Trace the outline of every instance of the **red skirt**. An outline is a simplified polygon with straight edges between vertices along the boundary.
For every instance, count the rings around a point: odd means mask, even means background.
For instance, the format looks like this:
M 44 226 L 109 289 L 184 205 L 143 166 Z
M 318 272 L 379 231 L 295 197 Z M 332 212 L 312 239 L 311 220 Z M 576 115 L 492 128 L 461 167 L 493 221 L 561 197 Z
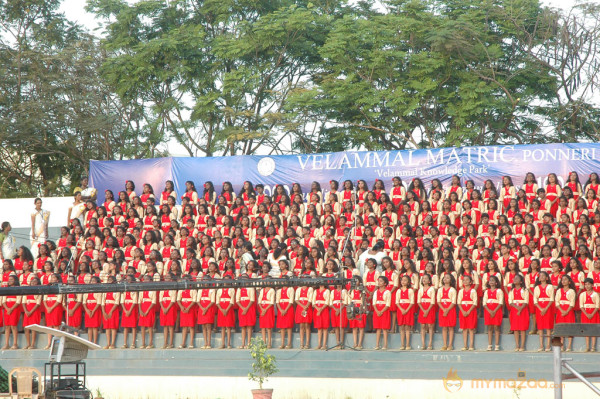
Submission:
M 33 325 L 34 324 L 38 324 L 38 326 L 41 322 L 41 309 L 39 308 L 33 312 L 30 316 L 27 316 L 23 311 L 23 326 Z
M 56 307 L 50 312 L 46 311 L 45 314 L 45 318 L 46 326 L 51 327 L 53 327 L 60 326 L 62 322 L 63 318 L 63 307 L 64 306 L 60 305 Z
M 177 310 L 175 302 L 171 307 L 166 313 L 160 308 L 159 317 L 160 315 L 160 325 L 164 327 L 169 326 L 175 326 L 176 321 L 177 317 Z
M 354 318 L 349 320 L 349 324 L 351 328 L 365 328 L 366 326 L 366 321 L 367 319 L 365 313 Z
M 573 309 L 569 312 L 568 312 L 566 316 L 562 316 L 559 309 L 555 309 L 555 324 L 564 323 L 575 323 L 575 313 Z
M 544 316 L 536 306 L 536 323 L 538 330 L 546 330 L 553 329 L 554 325 L 554 305 L 550 303 L 550 305 Z
M 489 325 L 499 326 L 502 324 L 503 314 L 503 309 L 498 305 L 499 309 L 498 310 L 493 317 L 492 317 L 488 311 L 488 310 L 484 309 L 484 323 L 486 326 Z M 496 309 L 491 309 L 494 310 Z
M 312 322 L 313 314 L 313 310 L 311 305 L 309 305 L 306 309 L 306 313 L 305 315 L 301 314 L 303 313 L 302 308 L 301 306 L 297 305 L 295 311 L 295 321 L 297 324 L 304 323 L 310 323 Z
M 443 309 L 440 305 L 439 309 L 439 313 L 438 318 L 440 327 L 455 327 L 456 325 L 456 318 L 457 320 L 456 311 L 456 306 L 455 306 L 450 310 L 446 316 L 443 315 Z
M 389 310 L 392 312 L 396 312 L 397 310 L 396 299 L 398 290 L 393 290 L 395 291 L 390 291 L 391 297 L 391 302 Z
M 225 314 L 220 310 L 218 311 L 217 316 L 217 326 L 220 327 L 235 327 L 235 312 L 233 308 L 230 308 L 228 312 Z
M 195 305 L 194 305 L 190 308 L 189 312 L 180 311 L 180 326 L 183 327 L 194 327 L 196 324 L 196 317 L 198 313 L 198 312 Z M 183 304 L 185 308 L 185 306 L 189 306 L 189 304 Z
M 72 316 L 68 316 L 68 313 L 67 315 L 68 310 L 65 310 L 65 315 L 66 321 L 68 326 L 79 329 L 81 329 L 83 318 L 83 309 L 81 304 L 75 311 L 74 311 Z M 72 309 L 76 302 L 72 301 L 69 301 L 69 307 Z
M 139 316 L 138 323 L 140 327 L 153 327 L 155 326 L 156 318 L 156 314 L 155 310 L 154 305 L 153 305 L 149 307 L 149 312 L 147 304 L 146 306 L 142 302 L 141 307 L 142 311 L 148 311 L 148 312 L 148 314 L 144 316 L 140 313 Z
M 201 310 L 198 306 L 197 324 L 201 325 L 208 324 L 213 324 L 215 319 L 216 311 L 216 307 L 214 304 L 207 309 L 205 314 L 203 314 L 202 309 Z
M 0 327 L 4 326 L 3 321 L 3 316 L 4 312 L 2 307 L 0 307 Z
M 525 331 L 529 330 L 530 318 L 529 307 L 527 306 L 523 309 L 520 315 L 517 314 L 517 309 L 511 306 L 510 309 L 509 316 L 510 326 L 512 331 Z
M 85 314 L 85 327 L 88 328 L 99 328 L 101 327 L 102 319 L 102 313 L 100 307 L 98 307 L 96 311 L 91 315 L 93 316 L 89 316 L 87 312 Z
M 121 316 L 121 326 L 124 328 L 133 328 L 137 327 L 138 323 L 138 308 L 136 305 L 130 304 L 130 306 L 126 306 L 127 310 L 131 310 L 133 308 L 129 316 L 126 315 L 124 310 Z
M 264 316 L 260 315 L 261 314 L 263 309 L 259 308 L 259 321 L 259 327 L 262 328 L 274 328 L 275 324 L 275 316 L 274 307 L 272 306 L 270 307 L 269 307 Z
M 248 309 L 246 313 L 247 314 L 242 314 L 242 309 L 238 307 L 238 322 L 240 327 L 244 327 L 253 326 L 256 324 L 256 308 L 255 304 L 252 304 Z M 245 307 L 248 304 L 244 304 Z
M 330 323 L 329 320 L 329 308 L 328 310 L 326 306 L 321 312 L 319 316 L 318 313 L 317 309 L 314 309 L 313 314 L 313 324 L 316 329 L 325 329 L 329 328 Z
M 586 313 L 582 308 L 581 317 L 581 323 L 588 324 L 596 324 L 600 323 L 600 315 L 597 311 L 595 314 L 592 318 L 588 318 L 586 315 Z
M 4 322 L 3 322 L 5 326 L 17 326 L 19 322 L 21 314 L 21 306 L 17 306 L 9 315 L 6 310 L 5 308 L 4 311 Z
M 434 307 L 429 312 L 426 317 L 424 313 L 419 307 L 418 318 L 418 322 L 421 324 L 435 324 L 436 318 L 436 312 L 435 305 L 433 305 Z M 428 306 L 432 306 L 431 304 L 427 304 Z
M 106 329 L 119 329 L 120 310 L 117 308 L 113 313 L 111 317 L 107 318 L 103 318 L 103 327 Z M 105 307 L 105 312 L 108 313 L 111 311 L 113 306 L 115 306 L 119 307 L 119 305 L 107 304 Z
M 400 307 L 397 308 L 397 322 L 399 326 L 407 325 L 409 326 L 413 326 L 415 321 L 414 314 L 414 306 L 412 307 L 410 311 L 403 315 L 400 309 Z
M 376 329 L 390 329 L 391 325 L 391 317 L 389 309 L 388 309 L 380 316 L 379 317 L 375 311 L 373 314 L 373 328 Z
M 294 310 L 288 302 L 287 306 L 282 306 L 284 304 L 279 304 L 284 310 L 290 308 L 285 314 L 279 313 L 277 314 L 276 327 L 282 329 L 293 328 L 295 323 L 295 317 Z
M 477 310 L 475 307 L 467 317 L 463 316 L 462 312 L 458 311 L 459 325 L 461 329 L 475 329 L 477 326 Z
M 340 327 L 345 328 L 348 326 L 348 322 L 346 309 L 343 306 L 340 311 L 340 314 L 336 315 L 334 309 L 330 309 L 330 321 L 331 327 L 335 328 L 339 328 Z

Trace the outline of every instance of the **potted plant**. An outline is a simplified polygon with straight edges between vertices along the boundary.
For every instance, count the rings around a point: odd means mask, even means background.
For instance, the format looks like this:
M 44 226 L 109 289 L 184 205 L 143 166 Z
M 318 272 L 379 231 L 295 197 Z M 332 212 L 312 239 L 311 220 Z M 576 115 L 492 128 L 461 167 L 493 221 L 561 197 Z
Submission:
M 250 343 L 249 347 L 251 355 L 254 360 L 252 367 L 252 371 L 248 374 L 248 378 L 252 381 L 258 382 L 259 389 L 252 389 L 253 399 L 271 399 L 273 391 L 273 389 L 263 389 L 263 384 L 269 377 L 278 371 L 276 364 L 275 356 L 267 354 L 267 346 L 261 338 L 253 338 Z

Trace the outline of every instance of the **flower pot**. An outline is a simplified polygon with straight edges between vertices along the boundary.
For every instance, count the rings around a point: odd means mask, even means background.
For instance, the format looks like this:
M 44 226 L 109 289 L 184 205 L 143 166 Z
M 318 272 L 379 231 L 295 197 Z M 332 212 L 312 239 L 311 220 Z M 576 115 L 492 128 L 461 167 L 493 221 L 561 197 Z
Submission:
M 273 389 L 254 389 L 252 390 L 251 390 L 253 397 L 253 399 L 272 399 Z

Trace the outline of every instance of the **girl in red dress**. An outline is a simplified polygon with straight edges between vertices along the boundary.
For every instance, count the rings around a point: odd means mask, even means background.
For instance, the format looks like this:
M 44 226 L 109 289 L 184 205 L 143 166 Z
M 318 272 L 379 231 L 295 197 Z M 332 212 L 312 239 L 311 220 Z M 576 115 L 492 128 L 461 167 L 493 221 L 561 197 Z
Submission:
M 63 318 L 63 296 L 59 294 L 49 294 L 44 296 L 43 305 L 46 326 L 51 328 L 58 329 L 62 322 Z M 50 277 L 50 284 L 59 284 L 59 275 L 55 274 Z M 48 334 L 48 342 L 45 350 L 51 349 L 52 335 Z
M 249 345 L 252 335 L 254 326 L 256 323 L 256 292 L 254 288 L 240 287 L 236 293 L 236 303 L 238 311 L 238 323 L 241 328 L 242 336 L 242 341 L 239 349 L 246 349 L 247 344 Z M 250 280 L 250 279 L 248 274 L 245 273 L 240 276 L 240 279 Z
M 216 290 L 204 288 L 198 291 L 198 311 L 197 324 L 202 325 L 202 329 L 204 341 L 204 345 L 201 349 L 211 349 L 212 347 L 211 342 L 213 325 L 215 320 L 216 310 L 215 302 L 216 298 Z M 208 281 L 213 279 L 208 274 L 203 276 L 202 280 Z
M 142 342 L 141 349 L 150 349 L 154 348 L 153 340 L 154 338 L 154 328 L 156 320 L 157 291 L 144 291 L 140 293 L 139 302 L 139 316 L 138 323 L 141 328 Z M 151 282 L 152 280 L 148 274 L 143 277 L 143 282 Z M 149 341 L 148 345 L 146 345 L 146 332 L 148 332 Z
M 159 292 L 158 302 L 160 309 L 160 324 L 164 329 L 163 333 L 164 335 L 163 349 L 172 349 L 173 347 L 174 332 L 177 315 L 177 307 L 176 303 L 177 299 L 177 290 L 164 290 Z M 166 282 L 174 280 L 174 276 L 171 272 L 164 276 Z
M 353 339 L 354 344 L 352 349 L 356 349 L 360 350 L 363 349 L 364 330 L 366 325 L 367 319 L 366 314 L 359 314 L 348 321 L 351 329 L 352 327 Z M 363 290 L 355 289 L 350 292 L 349 298 L 354 308 L 361 308 L 363 304 Z
M 550 351 L 550 333 L 554 326 L 554 288 L 550 283 L 550 279 L 548 273 L 542 271 L 539 273 L 534 292 L 534 302 L 536 309 L 536 322 L 538 330 L 543 330 L 539 332 L 540 347 L 537 351 Z M 544 332 L 547 339 L 547 347 L 544 349 Z
M 600 323 L 600 317 L 599 313 L 600 303 L 600 297 L 597 292 L 594 291 L 594 281 L 591 277 L 584 280 L 584 287 L 585 291 L 581 293 L 578 299 L 579 301 L 582 314 L 581 317 L 581 322 L 585 324 L 596 324 Z M 586 352 L 590 351 L 595 352 L 596 341 L 596 337 L 586 337 Z
M 432 279 L 430 274 L 424 274 L 421 279 L 421 286 L 419 289 L 416 302 L 419 308 L 418 321 L 421 325 L 421 336 L 422 348 L 423 350 L 427 349 L 432 350 L 433 346 L 432 347 L 435 321 L 435 299 L 436 301 L 435 289 L 432 284 Z M 429 333 L 429 341 L 427 347 L 425 344 L 426 333 Z
M 179 348 L 182 349 L 188 347 L 190 349 L 194 349 L 195 337 L 195 333 L 196 317 L 198 313 L 196 308 L 197 296 L 197 290 L 189 289 L 177 291 L 177 302 L 180 312 L 179 311 L 180 326 L 182 329 L 182 342 Z M 192 277 L 189 275 L 182 277 L 188 281 L 192 281 Z M 187 346 L 187 337 L 189 333 L 190 339 L 190 344 Z
M 101 308 L 103 319 L 103 326 L 105 330 L 107 339 L 107 344 L 103 349 L 115 349 L 117 331 L 119 326 L 120 313 L 119 311 L 121 300 L 121 293 L 115 292 L 107 292 L 103 294 L 102 293 Z M 107 284 L 117 284 L 116 277 L 111 275 L 107 279 Z
M 503 315 L 504 293 L 500 287 L 500 280 L 495 276 L 490 276 L 482 302 L 484 310 L 484 320 L 485 324 L 488 328 L 488 351 L 492 351 L 492 340 L 495 336 L 495 350 L 499 352 L 500 348 L 499 343 L 500 331 Z
M 23 322 L 23 326 L 26 326 L 36 324 L 41 324 L 41 317 L 42 303 L 43 295 L 25 295 L 22 300 Z M 37 331 L 25 330 L 26 345 L 25 349 L 36 349 L 36 345 Z M 31 286 L 38 286 L 41 284 L 39 278 L 33 277 L 28 284 Z
M 278 290 L 276 294 L 277 319 L 276 323 L 276 327 L 280 329 L 281 337 L 281 344 L 280 349 L 292 349 L 292 329 L 294 326 L 294 306 L 293 308 L 295 294 L 294 292 L 294 288 L 290 287 L 285 287 Z M 285 341 L 284 339 L 287 334 L 287 345 L 285 345 Z
M 330 291 L 324 286 L 319 286 L 319 288 L 314 291 L 312 300 L 313 306 L 313 320 L 314 326 L 317 330 L 318 334 L 318 349 L 323 350 L 327 350 L 327 336 L 329 325 L 329 301 Z
M 274 289 L 270 287 L 266 287 L 259 291 L 258 298 L 259 325 L 263 341 L 267 343 L 268 348 L 272 348 L 272 331 L 275 326 L 275 314 L 274 309 L 276 293 Z M 263 267 L 263 271 L 270 269 L 266 263 Z
M 410 339 L 411 332 L 414 325 L 415 296 L 414 291 L 411 286 L 411 279 L 408 274 L 404 274 L 401 278 L 400 283 L 400 288 L 396 293 L 396 297 L 397 321 L 400 328 L 401 341 L 400 350 L 411 350 Z
M 5 333 L 5 346 L 1 349 L 5 350 L 9 349 L 10 336 L 12 335 L 13 339 L 13 344 L 11 349 L 18 349 L 18 333 L 17 326 L 20 320 L 22 307 L 21 302 L 22 300 L 20 295 L 10 295 L 2 297 L 2 303 Z M 19 279 L 15 274 L 11 274 L 8 279 L 8 283 L 7 287 L 15 287 L 19 286 Z
M 83 305 L 85 313 L 85 325 L 87 329 L 88 336 L 88 340 L 97 344 L 98 340 L 98 332 L 102 322 L 102 312 L 101 308 L 102 300 L 102 294 L 98 293 L 87 293 L 83 295 Z M 92 276 L 89 284 L 101 284 L 100 278 L 96 276 Z
M 525 351 L 525 344 L 526 332 L 529 328 L 529 292 L 524 285 L 524 279 L 522 275 L 518 274 L 514 277 L 513 284 L 513 289 L 508 293 L 509 319 L 512 332 L 513 331 L 515 339 L 515 351 Z
M 387 350 L 388 344 L 388 331 L 391 326 L 390 305 L 391 307 L 391 295 L 387 288 L 389 281 L 385 276 L 380 276 L 377 280 L 377 289 L 373 294 L 373 328 L 376 332 L 376 343 L 375 350 L 381 350 L 379 349 Z M 384 343 L 382 348 L 380 345 L 380 341 L 382 330 L 383 331 Z
M 440 327 L 442 327 L 442 334 L 443 344 L 442 351 L 451 350 L 453 349 L 454 329 L 456 325 L 456 313 L 457 293 L 455 288 L 456 282 L 452 274 L 445 274 L 441 280 L 441 286 L 437 292 L 437 301 L 439 309 L 439 314 L 438 318 Z
M 348 324 L 347 313 L 345 307 L 348 303 L 348 295 L 346 290 L 340 285 L 336 285 L 334 289 L 330 293 L 330 321 L 331 325 L 334 329 L 336 337 L 336 348 L 343 349 L 345 342 L 345 331 Z
M 470 350 L 474 350 L 474 334 L 477 327 L 477 312 L 478 294 L 476 289 L 472 287 L 472 278 L 468 275 L 464 275 L 462 282 L 462 287 L 458 293 L 457 304 L 459 311 L 459 325 L 462 330 L 463 328 L 463 341 L 464 345 L 462 349 L 463 351 Z
M 555 322 L 556 324 L 563 323 L 575 323 L 575 314 L 574 310 L 576 301 L 578 298 L 575 289 L 575 284 L 569 275 L 563 275 L 560 282 L 560 287 L 555 294 L 555 316 L 556 314 Z M 572 351 L 572 337 L 568 337 L 568 339 L 565 351 Z M 561 340 L 563 345 L 565 344 L 565 339 L 564 336 Z
M 301 349 L 310 349 L 310 342 L 311 324 L 313 317 L 313 306 L 312 302 L 314 289 L 311 287 L 301 287 L 295 290 L 295 301 L 296 305 L 295 314 L 295 323 L 300 325 L 300 341 Z
M 121 299 L 121 306 L 122 310 L 121 325 L 123 327 L 124 337 L 124 345 L 120 348 L 124 349 L 128 348 L 135 349 L 136 345 L 136 339 L 138 320 L 139 294 L 138 292 L 123 292 Z M 135 278 L 131 275 L 127 275 L 126 278 L 127 283 L 135 283 Z M 128 338 L 131 330 L 132 337 L 131 346 L 128 346 Z
M 220 349 L 224 349 L 226 346 L 229 350 L 232 348 L 231 341 L 231 332 L 235 325 L 235 313 L 233 309 L 235 302 L 235 295 L 236 297 L 235 289 L 231 288 L 218 289 L 216 296 L 216 305 L 218 310 L 217 319 L 217 326 L 222 328 L 221 333 L 222 341 Z M 222 278 L 225 280 L 231 279 L 230 275 L 226 275 Z M 227 342 L 225 338 L 227 332 Z

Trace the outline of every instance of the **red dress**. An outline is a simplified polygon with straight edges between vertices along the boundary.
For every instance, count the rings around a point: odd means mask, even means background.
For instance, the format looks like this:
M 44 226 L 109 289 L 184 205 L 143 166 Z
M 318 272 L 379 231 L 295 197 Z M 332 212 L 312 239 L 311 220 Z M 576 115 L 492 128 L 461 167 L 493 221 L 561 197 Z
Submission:
M 260 297 L 258 302 L 259 314 L 259 328 L 274 328 L 275 324 L 275 317 L 274 306 L 270 306 L 272 304 L 268 297 L 272 289 L 268 288 L 265 288 L 260 291 Z M 262 315 L 262 312 L 266 310 L 265 315 Z
M 238 322 L 240 327 L 253 326 L 256 324 L 256 308 L 255 304 L 251 304 L 246 313 L 247 314 L 243 314 L 242 308 L 238 306 Z M 240 297 L 239 303 L 244 307 L 246 307 L 250 304 L 251 298 L 249 294 L 249 288 L 245 288 L 241 287 L 238 292 Z
M 410 293 L 412 289 L 408 288 L 409 289 L 401 289 L 396 292 L 398 298 L 399 306 L 397 310 L 397 321 L 398 325 L 406 325 L 413 326 L 415 321 L 414 314 L 415 307 L 413 306 L 406 314 L 402 315 L 401 309 L 404 310 L 408 309 L 411 305 L 410 300 Z M 414 301 L 414 295 L 413 298 Z
M 342 302 L 342 291 L 335 289 L 330 292 L 331 308 L 330 313 L 330 317 L 331 327 L 336 328 L 343 327 L 341 328 L 346 328 L 348 324 L 347 313 L 345 308 Z M 339 310 L 340 313 L 336 315 L 336 310 Z
M 501 290 L 497 288 L 492 290 L 491 288 L 487 290 L 487 300 L 486 304 L 489 311 L 486 309 L 484 309 L 484 321 L 485 325 L 501 326 L 503 317 L 501 298 L 500 297 Z M 499 309 L 494 316 L 491 316 L 490 311 L 495 311 L 493 310 Z
M 512 331 L 526 331 L 529 329 L 530 319 L 529 307 L 525 306 L 519 315 L 517 310 L 514 306 L 510 306 L 509 320 Z M 525 295 L 526 289 L 523 288 L 519 289 L 512 289 L 513 301 L 516 304 L 521 305 L 525 303 Z
M 24 312 L 23 317 L 23 326 L 26 326 L 36 324 L 40 324 L 41 320 L 41 306 L 40 306 L 28 317 Z M 37 304 L 36 295 L 28 295 L 24 297 L 22 304 L 23 310 L 31 311 Z
M 86 311 L 85 316 L 85 324 L 86 328 L 97 328 L 101 327 L 102 318 L 102 314 L 100 306 L 95 311 L 90 317 Z M 94 293 L 85 293 L 83 299 L 83 304 L 88 310 L 92 310 L 99 303 Z
M 439 303 L 439 314 L 438 318 L 440 327 L 456 327 L 456 307 L 454 306 L 445 317 L 442 312 L 447 309 L 451 306 L 452 302 L 450 296 L 450 292 L 452 289 L 452 287 L 449 288 L 441 287 L 442 293 Z
M 547 294 L 547 290 L 550 285 L 547 285 L 545 290 L 540 284 L 538 287 L 540 294 L 538 298 L 538 304 L 544 307 L 549 303 L 550 304 L 546 313 L 543 316 L 540 311 L 536 305 L 536 322 L 538 330 L 547 329 L 552 329 L 554 326 L 554 306 L 552 298 Z
M 6 310 L 7 309 L 3 309 L 3 313 L 4 323 L 5 326 L 17 326 L 19 322 L 21 314 L 22 307 L 18 304 L 9 315 Z M 10 307 L 14 306 L 18 301 L 17 296 L 12 295 L 10 296 L 4 296 L 4 304 Z
M 389 308 L 383 312 L 380 317 L 375 311 L 373 314 L 373 329 L 390 329 L 391 325 L 391 317 Z M 374 294 L 374 298 L 373 305 L 375 310 L 381 312 L 386 306 L 386 302 L 384 297 L 387 290 L 381 290 L 377 289 Z
M 140 313 L 138 322 L 140 327 L 154 327 L 156 320 L 156 316 L 154 299 L 149 291 L 144 291 L 140 300 L 140 311 L 149 313 L 145 316 Z
M 588 318 L 585 314 L 591 314 L 595 308 L 595 304 L 593 300 L 592 294 L 585 292 L 580 295 L 585 295 L 585 299 L 584 304 L 581 310 L 582 311 L 581 322 L 587 324 L 595 324 L 600 323 L 600 314 L 597 312 L 592 318 Z
M 292 303 L 293 299 L 288 296 L 288 288 L 284 288 L 280 290 L 279 307 L 283 310 L 290 309 L 284 314 L 278 313 L 277 318 L 276 327 L 281 329 L 290 328 L 294 327 L 294 312 L 292 307 Z
M 233 306 L 225 313 L 222 312 L 232 303 L 231 300 L 234 299 L 230 293 L 229 289 L 221 289 L 221 296 L 219 302 L 220 306 L 224 309 L 218 311 L 217 320 L 217 327 L 235 327 L 235 314 Z
M 467 317 L 463 316 L 462 312 L 458 312 L 459 321 L 459 325 L 461 329 L 475 329 L 477 326 L 477 311 L 475 308 Z M 461 306 L 462 310 L 466 312 L 477 306 L 476 302 L 472 301 L 471 294 L 474 290 L 474 288 L 469 288 L 468 290 L 464 289 L 462 291 L 462 299 Z
M 124 292 L 122 300 L 122 305 L 124 309 L 121 319 L 121 326 L 124 328 L 133 328 L 137 327 L 138 321 L 138 307 L 136 298 L 134 298 L 134 293 L 130 292 Z M 129 311 L 133 309 L 128 317 L 125 313 L 125 310 Z
M 365 328 L 366 324 L 366 314 L 361 314 L 354 318 L 349 320 L 350 328 Z M 359 308 L 362 302 L 362 292 L 359 290 L 353 290 L 351 293 L 351 298 L 353 306 Z
M 426 290 L 424 288 L 420 301 L 421 306 L 419 309 L 418 318 L 418 322 L 421 324 L 435 324 L 435 318 L 436 314 L 435 309 L 435 289 L 431 287 Z M 421 310 L 421 307 L 425 310 L 432 308 L 426 316 L 423 310 Z
M 103 325 L 105 329 L 118 329 L 119 327 L 120 312 L 119 308 L 120 306 L 119 301 L 116 297 L 115 293 L 111 292 L 107 292 L 104 300 L 104 304 L 105 313 L 109 313 L 113 308 L 117 308 L 108 319 L 103 317 Z
M 63 307 L 61 303 L 51 311 L 47 311 L 49 307 L 54 305 L 57 301 L 57 295 L 51 294 L 45 296 L 44 300 L 44 304 L 45 318 L 46 326 L 50 327 L 54 327 L 58 326 L 62 323 L 63 317 Z
M 215 319 L 216 311 L 216 306 L 213 304 L 211 305 L 211 290 L 209 289 L 200 289 L 200 300 L 199 302 L 201 306 L 205 308 L 210 306 L 203 315 L 202 309 L 198 306 L 198 310 L 197 323 L 202 325 L 207 324 L 213 324 Z
M 180 314 L 180 327 L 194 327 L 196 323 L 196 316 L 197 314 L 196 305 L 192 305 L 187 313 L 181 309 Z M 191 294 L 191 290 L 182 290 L 180 302 L 185 309 L 193 303 L 193 299 Z
M 559 297 L 558 306 L 559 309 L 556 309 L 556 317 L 555 322 L 556 324 L 561 323 L 575 323 L 575 315 L 574 308 L 567 312 L 566 316 L 562 316 L 561 312 L 558 310 L 566 311 L 570 306 L 570 302 L 567 296 L 568 292 L 562 287 L 554 294 Z
M 300 296 L 296 302 L 304 306 L 308 305 L 304 313 L 302 307 L 297 305 L 295 311 L 295 322 L 299 324 L 300 323 L 311 323 L 313 316 L 313 309 L 308 296 L 309 287 L 300 287 Z
M 313 317 L 314 327 L 317 329 L 325 329 L 329 328 L 329 318 L 328 299 L 325 298 L 325 294 L 327 291 L 327 289 L 318 289 L 315 293 L 315 301 L 314 303 L 315 307 L 313 311 Z M 319 315 L 317 310 L 316 305 L 324 306 L 320 314 Z
M 176 298 L 172 297 L 172 295 L 177 295 L 169 290 L 161 291 L 162 295 L 160 313 L 160 326 L 174 326 L 176 321 L 177 315 L 177 309 Z M 167 308 L 173 301 L 173 304 L 170 308 L 165 314 L 163 308 Z

